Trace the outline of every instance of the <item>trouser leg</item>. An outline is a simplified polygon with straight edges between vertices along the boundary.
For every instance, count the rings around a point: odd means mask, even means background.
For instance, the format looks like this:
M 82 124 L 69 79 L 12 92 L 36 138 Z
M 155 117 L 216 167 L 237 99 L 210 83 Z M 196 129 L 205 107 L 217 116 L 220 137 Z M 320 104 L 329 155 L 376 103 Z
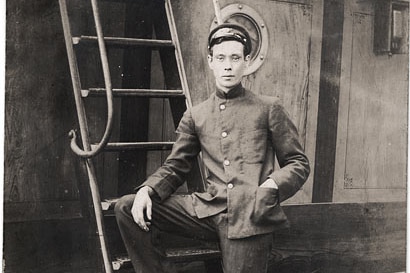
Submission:
M 218 229 L 219 238 L 222 255 L 222 260 L 224 273 L 263 273 L 267 272 L 268 261 L 270 252 L 272 247 L 272 242 L 273 238 L 271 233 L 267 234 L 257 235 L 240 239 L 228 239 L 227 229 L 228 231 L 226 213 L 222 213 L 214 217 L 215 224 Z
M 128 195 L 121 198 L 115 207 L 117 221 L 125 246 L 133 264 L 134 268 L 137 273 L 156 273 L 171 272 L 171 264 L 167 263 L 159 251 L 152 243 L 151 232 L 142 231 L 134 221 L 131 212 L 133 201 L 136 195 Z M 151 225 L 163 231 L 190 237 L 207 240 L 217 240 L 217 235 L 209 219 L 201 219 L 196 218 L 192 205 L 192 197 L 188 195 L 186 196 L 172 196 L 162 203 L 158 203 L 153 200 L 152 215 Z

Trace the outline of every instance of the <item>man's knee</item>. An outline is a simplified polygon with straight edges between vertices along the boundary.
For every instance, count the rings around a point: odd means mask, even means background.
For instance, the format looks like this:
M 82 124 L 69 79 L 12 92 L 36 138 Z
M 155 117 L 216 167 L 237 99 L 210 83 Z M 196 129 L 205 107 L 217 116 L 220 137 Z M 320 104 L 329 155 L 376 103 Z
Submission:
M 115 214 L 117 218 L 122 216 L 125 215 L 130 215 L 132 206 L 134 201 L 135 195 L 133 194 L 129 194 L 131 195 L 126 195 L 121 197 L 116 203 L 114 209 Z

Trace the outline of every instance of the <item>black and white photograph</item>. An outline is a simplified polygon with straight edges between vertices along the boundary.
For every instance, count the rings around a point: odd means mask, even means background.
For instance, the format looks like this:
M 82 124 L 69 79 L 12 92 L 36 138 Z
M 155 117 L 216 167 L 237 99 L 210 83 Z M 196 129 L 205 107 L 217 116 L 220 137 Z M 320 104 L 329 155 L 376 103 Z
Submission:
M 409 0 L 5 0 L 2 11 L 4 19 L 2 78 L 2 157 L 2 273 L 405 273 L 407 262 L 409 111 Z

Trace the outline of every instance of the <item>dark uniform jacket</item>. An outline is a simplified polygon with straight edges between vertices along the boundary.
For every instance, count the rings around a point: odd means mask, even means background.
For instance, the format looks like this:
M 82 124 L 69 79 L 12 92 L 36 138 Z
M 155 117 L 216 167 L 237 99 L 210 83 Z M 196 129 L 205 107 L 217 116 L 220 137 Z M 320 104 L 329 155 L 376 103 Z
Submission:
M 287 226 L 288 222 L 279 203 L 295 194 L 301 187 L 309 175 L 309 164 L 298 138 L 297 130 L 282 107 L 275 98 L 256 95 L 239 85 L 226 94 L 218 89 L 209 99 L 185 112 L 177 129 L 177 138 L 172 151 L 162 167 L 149 177 L 144 184 L 153 188 L 161 200 L 167 199 L 183 182 L 201 150 L 203 161 L 208 171 L 206 192 L 192 194 L 193 205 L 198 218 L 204 218 L 226 210 L 228 217 L 228 238 L 242 238 L 258 234 L 268 233 Z M 259 187 L 267 178 L 273 178 L 279 189 Z M 275 153 L 281 169 L 273 170 Z

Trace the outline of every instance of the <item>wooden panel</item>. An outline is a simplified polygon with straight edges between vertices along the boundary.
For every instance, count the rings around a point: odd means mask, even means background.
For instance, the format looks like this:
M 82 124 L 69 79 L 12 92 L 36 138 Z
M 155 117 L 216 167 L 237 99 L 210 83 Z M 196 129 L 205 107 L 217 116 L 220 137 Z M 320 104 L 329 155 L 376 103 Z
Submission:
M 6 223 L 4 226 L 4 246 L 2 272 L 7 273 L 21 272 L 42 273 L 52 273 L 75 272 L 82 273 L 99 272 L 103 272 L 98 260 L 99 250 L 96 246 L 97 240 L 97 236 L 94 230 L 90 229 L 90 222 L 84 219 L 39 221 L 19 223 Z
M 322 1 L 281 1 L 257 2 L 248 0 L 240 3 L 248 5 L 257 11 L 264 20 L 269 32 L 269 49 L 265 61 L 259 70 L 245 79 L 244 84 L 256 93 L 277 97 L 280 99 L 298 128 L 304 145 L 309 144 L 306 148 L 309 157 L 313 163 L 315 144 L 315 127 L 317 115 L 318 73 L 320 65 L 320 41 L 322 8 Z M 206 57 L 207 53 L 206 41 L 214 15 L 214 10 L 211 1 L 190 1 L 174 0 L 173 4 L 177 27 L 181 42 L 183 56 L 189 84 L 191 91 L 194 105 L 206 99 L 214 90 L 214 81 L 212 73 L 208 68 Z M 311 179 L 291 202 L 311 202 Z M 234 1 L 220 1 L 221 7 L 234 3 Z M 305 139 L 308 134 L 310 139 Z M 186 39 L 180 37 L 190 37 Z
M 33 202 L 43 200 L 75 200 L 79 197 L 77 183 L 80 179 L 78 159 L 73 155 L 70 149 L 67 134 L 76 122 L 74 103 L 66 103 L 73 99 L 59 11 L 57 1 L 43 0 L 34 2 L 14 1 L 7 1 L 7 12 L 6 51 L 7 57 L 6 70 L 5 119 L 5 159 L 4 202 Z
M 276 232 L 273 246 L 277 253 L 284 253 L 297 256 L 299 261 L 305 257 L 318 272 L 344 273 L 349 272 L 401 272 L 405 270 L 406 264 L 406 204 L 402 202 L 366 203 L 334 204 L 328 203 L 319 204 L 297 205 L 284 206 L 284 210 L 288 217 L 291 224 L 291 229 Z M 305 273 L 314 271 L 301 271 Z
M 408 77 L 408 54 L 401 54 L 389 56 L 385 55 L 378 56 L 373 53 L 373 15 L 352 10 L 351 15 L 347 17 L 347 27 L 344 32 L 349 36 L 344 45 L 345 50 L 343 67 L 348 69 L 342 76 L 344 80 L 341 95 L 341 104 L 339 110 L 341 117 L 338 127 L 339 135 L 337 151 L 336 172 L 336 180 L 334 196 L 335 201 L 400 201 L 405 200 L 406 191 L 407 141 Z

